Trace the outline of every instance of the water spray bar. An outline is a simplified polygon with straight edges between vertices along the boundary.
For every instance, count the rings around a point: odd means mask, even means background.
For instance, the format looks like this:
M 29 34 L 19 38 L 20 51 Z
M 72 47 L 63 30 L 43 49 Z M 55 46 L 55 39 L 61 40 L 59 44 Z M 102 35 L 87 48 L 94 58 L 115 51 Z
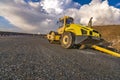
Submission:
M 93 48 L 100 51 L 111 55 L 116 57 L 120 57 L 120 53 L 114 52 L 110 50 L 100 47 L 96 45 L 92 45 L 92 49 Z

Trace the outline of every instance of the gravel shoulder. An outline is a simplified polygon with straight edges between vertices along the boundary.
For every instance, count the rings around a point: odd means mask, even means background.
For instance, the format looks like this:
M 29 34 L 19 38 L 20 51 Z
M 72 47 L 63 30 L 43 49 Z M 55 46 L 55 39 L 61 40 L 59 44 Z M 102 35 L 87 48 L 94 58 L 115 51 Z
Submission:
M 75 49 L 65 49 L 60 46 L 61 45 L 55 44 L 49 44 L 47 40 L 43 38 L 37 37 L 1 37 L 0 40 L 0 80 L 120 80 L 120 59 L 94 50 L 88 49 L 83 50 Z

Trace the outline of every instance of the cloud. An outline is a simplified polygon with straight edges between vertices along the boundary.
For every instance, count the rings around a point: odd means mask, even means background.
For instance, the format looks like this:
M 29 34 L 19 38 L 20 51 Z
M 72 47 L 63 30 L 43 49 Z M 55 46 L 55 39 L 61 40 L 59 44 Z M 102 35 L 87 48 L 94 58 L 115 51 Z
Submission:
M 69 8 L 79 8 L 80 6 L 80 4 L 76 2 L 74 2 L 71 0 L 42 0 L 40 3 L 40 4 L 44 10 L 48 13 L 54 13 L 58 14 L 63 12 L 65 10 Z
M 88 4 L 82 5 L 79 9 L 73 8 L 67 9 L 64 13 L 67 15 L 74 17 L 76 22 L 79 23 L 84 24 L 82 25 L 87 25 L 89 21 L 90 18 L 93 17 L 93 25 L 109 25 L 120 24 L 120 9 L 114 7 L 109 5 L 107 0 L 101 1 L 103 0 L 93 0 Z
M 33 3 L 35 4 L 29 3 L 31 4 L 28 4 L 21 0 L 22 1 L 18 0 L 14 0 L 12 1 L 6 0 L 2 1 L 0 3 L 1 6 L 0 9 L 0 15 L 5 17 L 6 19 L 10 21 L 10 23 L 16 26 L 26 32 L 34 32 L 38 31 L 45 32 L 48 30 L 46 29 L 52 29 L 53 27 L 52 28 L 53 24 L 52 17 L 46 14 L 44 14 L 41 10 L 41 6 L 40 8 L 39 4 Z M 52 21 L 50 22 L 45 19 L 49 19 Z M 48 27 L 51 26 L 50 28 Z M 45 22 L 46 20 L 46 24 Z
M 120 6 L 120 3 L 117 3 L 116 5 L 117 7 Z
M 90 17 L 91 17 L 95 18 L 93 19 L 94 23 L 94 25 L 109 25 L 116 24 L 120 24 L 120 9 L 118 9 L 112 6 L 109 6 L 108 1 L 106 0 L 103 1 L 99 0 L 93 0 L 92 2 L 86 5 L 83 5 L 79 10 L 80 17 L 81 19 L 80 23 L 87 24 L 88 21 Z
M 78 23 L 85 24 L 85 26 L 88 22 L 90 17 L 93 17 L 94 25 L 99 25 L 116 24 L 120 24 L 120 9 L 114 7 L 109 5 L 107 0 L 92 0 L 89 4 L 81 5 L 78 3 L 71 0 L 41 0 L 38 2 L 33 2 L 30 0 L 26 0 L 26 3 L 25 0 L 3 0 L 1 1 L 0 2 L 0 6 L 1 4 L 0 11 L 0 16 L 4 16 L 9 22 L 18 28 L 19 28 L 25 32 L 35 33 L 39 32 L 42 33 L 47 33 L 51 30 L 55 30 L 59 27 L 56 24 L 58 18 L 63 17 L 61 16 L 68 15 L 74 17 L 76 22 Z
M 9 21 L 4 18 L 5 17 L 0 16 L 0 31 L 13 31 L 13 30 L 17 32 L 22 32 L 20 28 L 16 28 L 18 27 L 12 25 Z
M 55 26 L 56 20 L 56 16 L 60 15 L 64 10 L 65 9 L 72 7 L 77 7 L 78 4 L 77 3 L 73 4 L 71 0 L 50 0 L 50 2 L 47 0 L 43 0 L 39 3 L 40 2 L 32 2 L 29 0 L 28 1 L 28 2 L 23 1 L 25 0 L 11 0 L 13 1 L 6 0 L 2 0 L 0 3 L 1 7 L 0 8 L 0 15 L 5 17 L 6 19 L 10 21 L 10 23 L 21 29 L 26 32 L 36 32 L 38 31 L 42 33 L 48 32 L 50 30 L 55 30 L 56 28 L 56 24 Z M 51 5 L 48 5 L 49 4 Z M 56 5 L 53 5 L 54 4 Z M 73 6 L 70 6 L 71 5 Z

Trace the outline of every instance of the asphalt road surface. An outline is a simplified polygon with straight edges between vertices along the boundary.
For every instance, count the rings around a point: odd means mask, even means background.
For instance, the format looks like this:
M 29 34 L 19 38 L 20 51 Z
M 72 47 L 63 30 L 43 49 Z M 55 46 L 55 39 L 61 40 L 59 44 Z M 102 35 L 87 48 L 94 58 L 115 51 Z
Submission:
M 120 58 L 118 58 L 105 54 L 101 52 L 90 49 L 81 50 L 77 49 L 65 49 L 60 46 L 61 45 L 53 44 L 49 44 L 47 40 L 45 38 L 35 37 L 1 37 L 0 40 L 0 80 L 120 80 Z

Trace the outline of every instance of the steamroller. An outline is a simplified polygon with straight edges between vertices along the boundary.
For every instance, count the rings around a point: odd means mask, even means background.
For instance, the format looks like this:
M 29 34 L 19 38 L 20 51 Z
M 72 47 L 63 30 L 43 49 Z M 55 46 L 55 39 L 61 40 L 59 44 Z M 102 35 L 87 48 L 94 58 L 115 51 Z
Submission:
M 92 16 L 91 19 L 89 21 L 88 25 L 86 26 L 80 24 L 76 24 L 74 23 L 74 19 L 72 17 L 68 16 L 63 16 L 65 17 L 59 18 L 59 21 L 58 19 L 57 23 L 59 27 L 57 30 L 58 31 L 51 31 L 47 34 L 47 38 L 48 40 L 51 44 L 56 43 L 61 44 L 62 47 L 67 49 L 71 48 L 78 47 L 81 49 L 88 48 L 92 48 L 96 50 L 102 51 L 102 52 L 110 54 L 117 57 L 120 57 L 120 54 L 116 52 L 112 51 L 107 48 L 108 45 L 109 47 L 109 43 L 102 38 L 100 33 L 92 28 Z

